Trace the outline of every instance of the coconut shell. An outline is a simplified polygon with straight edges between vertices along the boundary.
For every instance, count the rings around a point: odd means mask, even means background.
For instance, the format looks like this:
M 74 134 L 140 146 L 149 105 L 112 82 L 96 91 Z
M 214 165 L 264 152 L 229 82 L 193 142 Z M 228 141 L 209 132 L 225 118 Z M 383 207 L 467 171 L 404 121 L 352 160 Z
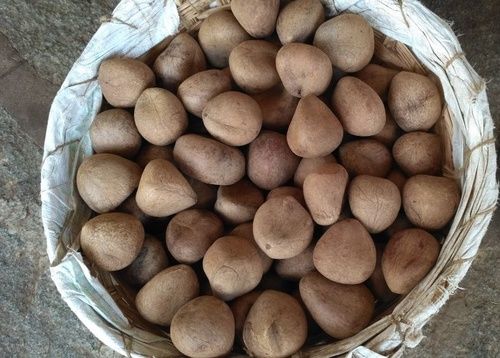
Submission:
M 181 171 L 187 175 L 207 184 L 218 185 L 232 185 L 242 179 L 245 174 L 245 159 L 242 153 L 239 149 L 228 146 L 215 140 L 194 134 L 186 134 L 178 139 L 174 147 L 174 159 Z
M 288 146 L 285 136 L 279 133 L 271 131 L 262 131 L 256 139 L 250 144 L 248 152 L 247 173 L 249 178 L 254 184 L 263 189 L 270 190 L 282 185 L 292 178 L 301 159 L 293 153 Z
M 354 217 L 358 219 L 371 234 L 379 233 L 388 228 L 395 220 L 401 207 L 401 195 L 399 189 L 394 183 L 387 179 L 365 175 L 361 175 L 354 178 L 350 185 L 348 193 L 349 206 Z
M 150 322 L 160 325 L 170 325 L 175 314 L 182 306 L 194 298 L 199 295 L 199 284 L 196 274 L 192 268 L 186 265 L 175 265 L 160 272 L 153 277 L 138 293 L 136 297 L 136 306 L 141 316 Z
M 342 126 L 337 118 L 324 102 L 314 95 L 310 95 L 300 99 L 297 107 L 290 124 L 287 133 L 287 142 L 291 150 L 297 155 L 304 158 L 312 158 L 323 157 L 334 151 L 341 143 L 343 136 L 343 130 Z
M 403 205 L 405 213 L 409 220 L 416 226 L 430 230 L 437 230 L 443 228 L 454 216 L 460 200 L 460 190 L 455 180 L 449 178 L 425 175 L 417 175 L 408 179 L 404 187 L 402 197 Z
M 131 264 L 140 253 L 145 237 L 144 229 L 140 221 L 131 215 L 124 213 L 115 213 L 117 212 L 98 215 L 86 222 L 82 228 L 80 235 L 80 245 L 83 252 L 87 258 L 99 268 L 108 271 L 115 271 L 120 270 Z
M 270 257 L 276 259 L 283 259 L 290 258 L 297 255 L 307 248 L 312 239 L 314 226 L 310 215 L 299 202 L 290 196 L 273 198 L 267 201 L 258 209 L 254 218 L 253 227 L 253 233 L 258 246 Z
M 291 296 L 284 293 L 272 290 L 265 290 L 257 299 L 251 308 L 247 316 L 243 330 L 243 337 L 244 343 L 247 349 L 252 356 L 265 357 L 286 357 L 290 356 L 299 350 L 305 342 L 307 337 L 307 320 L 304 312 L 298 301 Z
M 326 333 L 335 338 L 340 339 L 351 337 L 367 326 L 371 320 L 374 310 L 374 297 L 368 288 L 362 284 L 348 285 L 333 282 L 322 276 L 317 272 L 311 272 L 301 279 L 299 286 L 301 297 L 305 305 L 315 321 Z
M 386 117 L 384 104 L 375 91 L 367 84 L 355 77 L 349 76 L 345 76 L 338 81 L 332 96 L 332 105 L 334 110 L 342 124 L 345 131 L 350 134 L 363 137 L 376 135 L 384 128 Z
M 369 233 L 357 219 L 345 219 L 331 226 L 323 235 L 317 243 L 314 250 L 313 257 L 314 264 L 317 270 L 324 276 L 332 281 L 344 284 L 352 285 L 361 283 L 370 277 L 375 268 L 376 262 L 376 252 L 374 243 Z
M 183 354 L 190 357 L 199 358 L 206 358 L 223 356 L 230 352 L 233 346 L 235 333 L 235 325 L 233 316 L 229 307 L 222 301 L 212 296 L 201 296 L 185 304 L 174 316 L 170 329 L 170 336 L 175 347 Z
M 223 235 L 223 222 L 217 215 L 207 210 L 193 209 L 189 209 L 176 214 L 170 221 L 166 230 L 166 245 L 171 255 L 180 263 L 192 264 L 202 259 L 208 249 L 213 243 L 217 239 Z
M 419 74 L 401 71 L 392 79 L 388 95 L 388 105 L 393 117 L 399 126 L 406 132 L 422 130 L 429 130 L 437 121 L 441 115 L 442 111 L 442 102 L 440 93 L 438 88 L 430 78 Z
M 348 180 L 348 175 L 344 167 L 336 163 L 326 163 L 307 176 L 304 181 L 303 188 L 304 197 L 308 208 L 314 221 L 320 225 L 330 225 L 334 223 L 338 220 L 341 213 L 344 201 L 344 197 Z
M 155 159 L 147 164 L 142 175 L 136 195 L 137 204 L 142 211 L 148 215 L 156 217 L 163 217 L 175 214 L 194 205 L 197 200 L 196 194 L 184 177 L 171 162 L 161 159 Z
M 249 241 L 236 236 L 226 236 L 217 239 L 207 251 L 203 259 L 203 269 L 209 281 L 215 295 L 226 301 L 231 300 L 235 298 L 251 291 L 258 285 L 263 275 L 263 271 L 260 258 L 256 249 Z
M 77 171 L 76 182 L 79 194 L 88 206 L 97 213 L 102 213 L 110 211 L 118 207 L 138 186 L 141 175 L 141 169 L 138 165 L 131 161 L 113 154 L 106 154 L 102 153 L 93 155 L 84 159 Z
M 396 233 L 391 237 L 384 250 L 382 258 L 382 270 L 388 286 L 392 292 L 400 294 L 405 294 L 409 292 L 423 279 L 436 263 L 440 250 L 440 246 L 438 242 L 432 235 L 425 231 L 420 229 L 406 229 Z

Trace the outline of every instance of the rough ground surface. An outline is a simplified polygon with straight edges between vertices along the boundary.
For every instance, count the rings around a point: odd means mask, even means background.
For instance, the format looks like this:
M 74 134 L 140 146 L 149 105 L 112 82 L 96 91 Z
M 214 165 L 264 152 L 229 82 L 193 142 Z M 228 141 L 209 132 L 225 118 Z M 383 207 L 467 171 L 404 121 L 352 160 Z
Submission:
M 117 355 L 93 337 L 64 304 L 49 277 L 44 238 L 40 222 L 39 171 L 46 120 L 51 101 L 68 70 L 98 26 L 102 17 L 110 14 L 118 0 L 0 0 L 0 283 L 0 357 L 111 357 Z M 498 338 L 500 334 L 498 301 L 500 284 L 499 257 L 500 218 L 497 213 L 471 269 L 461 285 L 463 289 L 453 296 L 444 308 L 424 330 L 426 337 L 416 349 L 407 351 L 407 357 L 496 357 L 500 355 Z M 497 74 L 500 63 L 500 24 L 498 20 L 500 1 L 494 0 L 464 1 L 438 1 L 426 0 L 426 4 L 445 19 L 454 21 L 454 29 L 458 33 L 468 58 L 482 76 L 489 80 L 489 95 L 493 117 L 498 121 L 500 113 L 500 80 Z

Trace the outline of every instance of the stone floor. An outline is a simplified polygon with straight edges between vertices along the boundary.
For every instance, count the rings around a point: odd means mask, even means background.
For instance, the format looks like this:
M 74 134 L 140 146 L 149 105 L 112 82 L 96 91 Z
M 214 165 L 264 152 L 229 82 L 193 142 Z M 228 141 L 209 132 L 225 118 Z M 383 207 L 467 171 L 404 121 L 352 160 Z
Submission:
M 44 238 L 40 222 L 39 171 L 47 115 L 52 99 L 70 67 L 98 26 L 102 16 L 109 15 L 118 0 L 0 0 L 0 283 L 0 357 L 111 357 L 117 355 L 93 337 L 64 304 L 49 277 Z M 500 215 L 496 214 L 475 261 L 460 289 L 424 330 L 426 337 L 417 348 L 406 353 L 407 357 L 499 357 L 500 313 L 498 298 L 500 293 L 500 243 Z M 500 79 L 497 74 L 500 67 L 500 23 L 498 19 L 500 4 L 499 0 L 480 0 L 472 2 L 465 0 L 427 0 L 423 2 L 444 18 L 453 22 L 469 60 L 481 75 L 487 79 L 492 113 L 498 124 L 500 113 Z

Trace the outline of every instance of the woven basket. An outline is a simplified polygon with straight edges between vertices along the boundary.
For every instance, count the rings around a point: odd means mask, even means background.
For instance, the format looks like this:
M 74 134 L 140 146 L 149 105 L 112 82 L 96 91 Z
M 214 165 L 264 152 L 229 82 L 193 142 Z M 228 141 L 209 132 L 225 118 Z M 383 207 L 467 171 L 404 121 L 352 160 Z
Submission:
M 422 338 L 422 328 L 441 307 L 455 290 L 471 264 L 494 211 L 498 193 L 495 177 L 496 163 L 492 119 L 489 112 L 484 80 L 477 75 L 465 58 L 457 39 L 447 24 L 417 1 L 371 0 L 323 0 L 330 16 L 344 11 L 361 14 L 376 30 L 376 59 L 391 66 L 432 75 L 440 84 L 445 102 L 443 113 L 436 130 L 442 136 L 446 153 L 445 175 L 455 177 L 461 185 L 462 197 L 457 213 L 445 238 L 437 264 L 421 283 L 357 335 L 344 340 L 319 342 L 306 346 L 297 356 L 328 357 L 346 354 L 352 357 L 400 356 L 405 347 L 415 347 Z M 92 153 L 88 132 L 89 125 L 101 107 L 102 94 L 96 80 L 97 69 L 104 58 L 118 55 L 141 58 L 147 62 L 164 48 L 173 34 L 181 30 L 195 31 L 205 16 L 231 1 L 193 0 L 123 0 L 94 36 L 71 70 L 56 97 L 50 111 L 41 177 L 42 216 L 51 268 L 51 276 L 63 298 L 83 323 L 104 343 L 123 355 L 165 357 L 181 356 L 168 339 L 168 332 L 147 323 L 139 316 L 133 304 L 133 293 L 108 273 L 99 271 L 86 262 L 79 252 L 78 234 L 82 225 L 90 216 L 90 211 L 78 197 L 74 184 L 75 171 L 82 159 Z

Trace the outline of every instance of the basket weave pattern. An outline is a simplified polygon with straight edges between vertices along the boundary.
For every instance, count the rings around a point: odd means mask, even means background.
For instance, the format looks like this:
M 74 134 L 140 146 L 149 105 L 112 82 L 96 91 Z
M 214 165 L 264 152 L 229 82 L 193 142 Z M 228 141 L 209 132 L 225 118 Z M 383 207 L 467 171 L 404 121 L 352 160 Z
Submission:
M 495 208 L 498 192 L 495 176 L 496 164 L 492 119 L 489 111 L 484 82 L 468 63 L 450 26 L 416 1 L 368 0 L 323 0 L 330 16 L 346 11 L 361 14 L 376 30 L 376 59 L 392 66 L 420 73 L 428 73 L 439 82 L 446 105 L 436 129 L 442 136 L 447 160 L 444 169 L 445 175 L 455 177 L 462 187 L 462 199 L 447 237 L 443 239 L 443 245 L 437 264 L 422 282 L 396 304 L 390 312 L 353 337 L 339 341 L 304 347 L 296 356 L 327 357 L 345 354 L 356 357 L 377 357 L 376 353 L 398 357 L 406 347 L 415 347 L 422 338 L 421 329 L 456 289 L 472 262 Z M 164 34 L 174 34 L 178 26 L 188 31 L 196 31 L 203 20 L 212 12 L 228 6 L 231 0 L 167 0 L 141 1 L 123 0 L 112 15 L 100 29 L 74 67 L 57 95 L 50 113 L 42 172 L 42 215 L 48 246 L 52 277 L 64 299 L 85 325 L 105 343 L 124 355 L 135 356 L 180 356 L 167 337 L 169 333 L 147 323 L 139 316 L 133 305 L 133 294 L 110 274 L 96 270 L 78 254 L 78 231 L 91 214 L 75 193 L 73 185 L 75 170 L 82 158 L 92 153 L 87 129 L 99 108 L 102 97 L 94 77 L 101 59 L 117 54 L 133 57 L 144 57 L 165 47 Z M 137 44 L 127 49 L 105 45 L 105 39 Z

